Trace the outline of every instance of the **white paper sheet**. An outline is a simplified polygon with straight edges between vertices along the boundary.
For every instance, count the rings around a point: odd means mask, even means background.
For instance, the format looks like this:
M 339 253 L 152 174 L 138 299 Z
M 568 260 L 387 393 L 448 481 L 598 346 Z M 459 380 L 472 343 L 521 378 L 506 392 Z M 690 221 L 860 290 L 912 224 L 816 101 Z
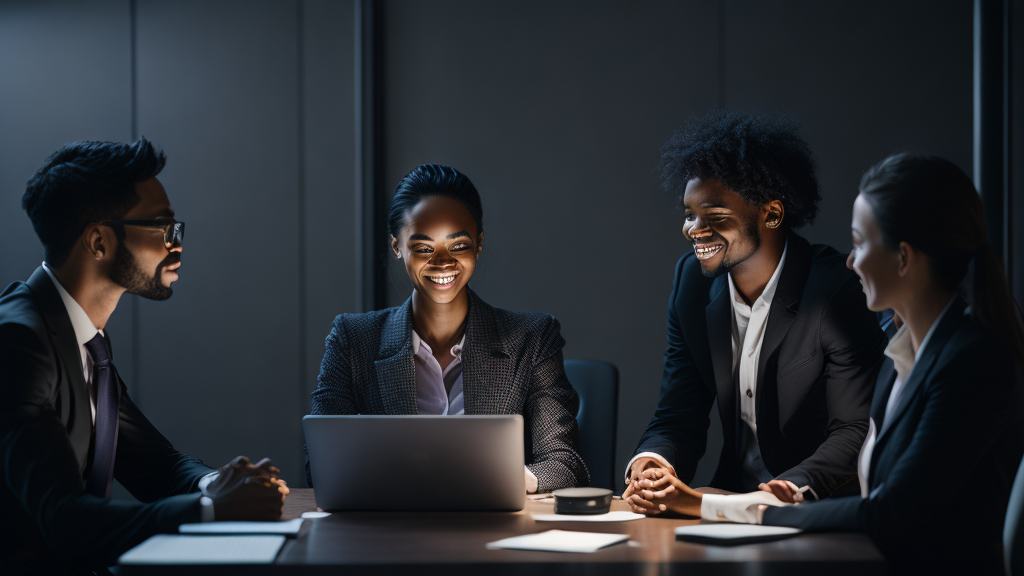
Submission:
M 301 517 L 305 519 L 314 519 L 325 518 L 331 515 L 331 513 L 322 511 L 309 511 L 301 513 Z
M 487 549 L 509 549 L 543 551 L 590 553 L 611 545 L 627 540 L 628 534 L 616 534 L 596 533 L 556 530 L 549 530 L 544 532 L 521 536 L 512 537 L 488 543 Z
M 259 535 L 264 534 L 277 534 L 289 536 L 296 536 L 301 528 L 302 518 L 285 521 L 244 522 L 234 521 L 220 521 L 201 523 L 184 524 L 179 527 L 180 533 L 185 534 Z
M 125 565 L 176 564 L 266 564 L 273 562 L 285 540 L 284 535 L 239 536 L 156 535 L 120 556 L 119 563 Z
M 644 515 L 627 511 L 613 511 L 603 514 L 578 515 L 556 514 L 533 514 L 532 516 L 535 521 L 547 522 L 552 521 L 581 522 L 620 522 L 636 520 L 644 518 Z
M 676 535 L 685 538 L 691 538 L 712 541 L 733 542 L 747 540 L 769 539 L 782 538 L 798 534 L 802 531 L 796 528 L 788 527 L 722 523 L 679 526 L 675 531 Z

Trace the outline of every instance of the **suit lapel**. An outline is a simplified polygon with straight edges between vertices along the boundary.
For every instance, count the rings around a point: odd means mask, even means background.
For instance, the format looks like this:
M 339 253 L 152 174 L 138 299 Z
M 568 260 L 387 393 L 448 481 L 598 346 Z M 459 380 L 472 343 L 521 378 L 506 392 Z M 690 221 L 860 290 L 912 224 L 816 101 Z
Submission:
M 391 415 L 408 415 L 417 413 L 416 397 L 415 368 L 412 352 L 412 328 L 411 297 L 389 315 L 382 328 L 377 358 L 374 363 L 377 383 L 385 413 Z
M 892 411 L 890 417 L 886 418 L 878 435 L 877 443 L 881 443 L 886 437 L 896 421 L 903 415 L 911 401 L 934 366 L 950 337 L 962 321 L 965 305 L 958 295 L 955 301 L 941 318 L 925 347 L 920 358 L 914 364 L 909 380 L 905 383 L 897 401 L 896 407 Z M 887 394 L 885 400 L 889 400 Z
M 766 373 L 766 364 L 781 344 L 796 319 L 802 294 L 806 283 L 811 257 L 809 243 L 796 234 L 790 234 L 787 241 L 786 258 L 771 305 L 758 360 L 757 387 L 759 393 L 763 388 L 762 384 Z
M 40 267 L 33 272 L 27 282 L 42 316 L 52 337 L 60 363 L 72 396 L 63 400 L 62 412 L 67 409 L 67 414 L 60 414 L 67 428 L 70 440 L 83 471 L 86 467 L 92 435 L 92 424 L 90 395 L 82 370 L 82 359 L 79 345 L 66 308 L 55 286 L 45 271 Z
M 724 419 L 735 411 L 736 393 L 732 370 L 732 324 L 730 294 L 727 284 L 727 278 L 723 275 L 714 280 L 709 291 L 710 301 L 705 310 L 708 340 L 719 401 L 720 412 L 723 414 L 723 422 L 733 420 L 733 418 Z
M 512 375 L 511 359 L 505 347 L 505 341 L 500 332 L 494 310 L 470 290 L 469 294 L 469 307 L 462 358 L 463 366 L 463 400 L 466 414 L 501 414 L 509 409 L 500 404 L 500 399 L 509 395 L 495 394 L 491 388 L 505 383 L 492 378 L 488 379 L 488 375 L 505 374 Z
M 892 360 L 887 357 L 884 357 L 876 382 L 871 407 L 870 416 L 875 422 L 876 427 L 882 426 L 884 418 L 885 407 L 893 386 L 895 379 L 895 370 Z

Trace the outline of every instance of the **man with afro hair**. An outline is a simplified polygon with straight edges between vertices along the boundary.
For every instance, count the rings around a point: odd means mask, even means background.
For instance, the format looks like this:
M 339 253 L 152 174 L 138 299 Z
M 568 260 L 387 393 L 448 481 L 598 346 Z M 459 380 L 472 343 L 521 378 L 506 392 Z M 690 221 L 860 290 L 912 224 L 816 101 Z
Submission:
M 764 498 L 795 502 L 857 492 L 856 460 L 865 436 L 873 385 L 886 339 L 868 308 L 857 277 L 845 267 L 845 255 L 827 246 L 811 245 L 794 230 L 813 221 L 820 199 L 812 154 L 793 126 L 778 119 L 721 113 L 699 119 L 673 135 L 661 149 L 664 187 L 680 195 L 683 215 L 682 234 L 690 250 L 677 261 L 668 311 L 668 331 L 660 398 L 656 411 L 627 467 L 625 497 L 635 511 L 654 515 L 671 509 L 671 495 L 654 480 L 671 474 L 689 484 L 705 451 L 710 412 L 717 399 L 724 440 L 712 487 L 735 492 L 764 491 Z

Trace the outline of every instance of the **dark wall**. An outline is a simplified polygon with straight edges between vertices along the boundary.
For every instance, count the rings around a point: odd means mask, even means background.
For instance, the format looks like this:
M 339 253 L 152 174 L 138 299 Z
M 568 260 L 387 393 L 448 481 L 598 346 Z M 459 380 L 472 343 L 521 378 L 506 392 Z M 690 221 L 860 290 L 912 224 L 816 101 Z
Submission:
M 850 206 L 861 171 L 886 153 L 905 148 L 936 152 L 970 168 L 970 1 L 761 2 L 753 0 L 506 2 L 389 0 L 381 5 L 383 197 L 403 173 L 421 161 L 449 162 L 468 173 L 485 202 L 486 248 L 473 287 L 494 306 L 552 312 L 562 321 L 567 357 L 602 358 L 618 364 L 622 378 L 618 459 L 624 464 L 653 409 L 660 377 L 666 305 L 673 263 L 684 252 L 676 201 L 658 188 L 657 159 L 661 142 L 687 118 L 716 107 L 787 113 L 796 119 L 818 157 L 824 200 L 819 221 L 804 233 L 845 250 Z M 354 1 L 307 0 L 107 1 L 89 3 L 12 1 L 0 4 L 0 283 L 26 277 L 41 259 L 41 250 L 18 203 L 27 177 L 63 142 L 82 138 L 126 140 L 143 134 L 166 149 L 170 161 L 162 177 L 179 216 L 188 222 L 182 279 L 172 300 L 160 304 L 125 297 L 111 327 L 119 366 L 144 410 L 175 443 L 215 464 L 241 452 L 277 459 L 290 482 L 301 483 L 301 416 L 306 409 L 328 326 L 335 313 L 359 309 L 356 267 L 363 252 L 355 224 Z M 389 301 L 398 304 L 411 290 L 401 268 L 389 267 Z M 698 478 L 707 480 L 715 458 L 706 458 Z
M 548 311 L 561 319 L 566 356 L 605 359 L 619 365 L 621 380 L 618 459 L 624 466 L 655 406 L 660 378 L 667 301 L 674 261 L 687 250 L 680 236 L 681 219 L 673 198 L 659 190 L 656 170 L 660 143 L 686 119 L 715 107 L 783 113 L 798 121 L 818 158 L 824 203 L 818 221 L 805 235 L 845 251 L 849 243 L 849 213 L 861 172 L 888 153 L 907 148 L 943 154 L 969 169 L 971 139 L 970 2 L 854 2 L 666 1 L 564 3 L 539 0 L 504 3 L 400 0 L 384 4 L 384 72 L 385 174 L 390 187 L 415 163 L 445 161 L 468 173 L 481 192 L 485 208 L 486 248 L 473 285 L 483 298 L 500 307 Z M 401 266 L 391 264 L 389 298 L 395 305 L 411 291 Z M 708 481 L 721 443 L 716 421 L 708 454 L 697 476 Z

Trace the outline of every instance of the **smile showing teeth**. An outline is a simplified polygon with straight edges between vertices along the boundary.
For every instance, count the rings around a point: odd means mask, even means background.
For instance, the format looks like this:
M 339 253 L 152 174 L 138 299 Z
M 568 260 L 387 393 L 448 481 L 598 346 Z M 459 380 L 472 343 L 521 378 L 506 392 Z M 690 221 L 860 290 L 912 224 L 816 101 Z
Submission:
M 722 244 L 704 245 L 694 244 L 694 250 L 699 260 L 707 260 L 714 256 L 724 248 Z
M 457 274 L 450 274 L 452 275 L 438 276 L 427 276 L 428 280 L 435 284 L 443 286 L 451 284 L 454 280 Z

